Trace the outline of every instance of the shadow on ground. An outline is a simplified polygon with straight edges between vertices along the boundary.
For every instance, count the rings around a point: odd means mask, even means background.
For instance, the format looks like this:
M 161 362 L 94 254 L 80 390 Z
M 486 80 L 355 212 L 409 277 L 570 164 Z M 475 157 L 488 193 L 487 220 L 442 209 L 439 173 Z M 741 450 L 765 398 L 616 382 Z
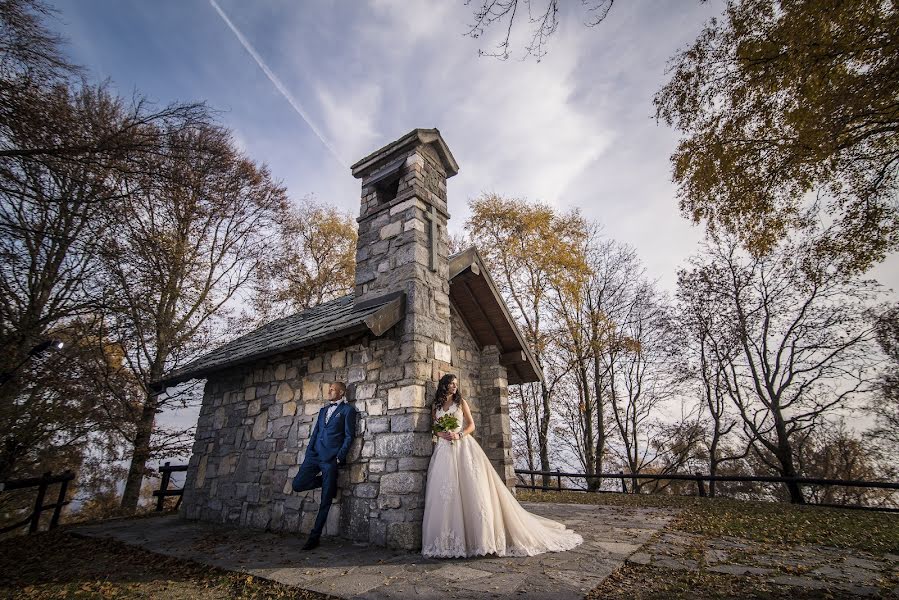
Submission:
M 564 523 L 585 537 L 585 544 L 571 551 L 521 558 L 426 559 L 419 554 L 393 550 L 324 537 L 321 547 L 311 552 L 302 552 L 303 537 L 181 520 L 175 515 L 109 522 L 79 527 L 73 530 L 79 535 L 118 541 L 154 552 L 339 597 L 380 598 L 487 598 L 517 595 L 529 598 L 581 598 L 622 565 L 624 561 L 674 518 L 677 511 L 668 509 L 534 503 L 525 505 L 528 510 Z

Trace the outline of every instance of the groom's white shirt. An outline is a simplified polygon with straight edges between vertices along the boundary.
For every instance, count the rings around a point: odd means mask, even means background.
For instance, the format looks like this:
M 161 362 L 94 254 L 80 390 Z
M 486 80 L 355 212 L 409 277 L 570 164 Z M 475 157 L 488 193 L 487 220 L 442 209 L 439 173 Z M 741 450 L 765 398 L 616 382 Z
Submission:
M 330 419 L 337 408 L 341 404 L 346 403 L 346 398 L 344 397 L 339 401 L 335 402 L 331 402 L 329 406 L 325 415 L 325 424 L 327 424 Z

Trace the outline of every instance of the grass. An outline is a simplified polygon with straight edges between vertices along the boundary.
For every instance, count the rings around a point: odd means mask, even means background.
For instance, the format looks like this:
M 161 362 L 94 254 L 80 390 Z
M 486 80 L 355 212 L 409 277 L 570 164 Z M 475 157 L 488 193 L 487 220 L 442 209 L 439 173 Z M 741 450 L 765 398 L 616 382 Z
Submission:
M 55 531 L 0 541 L 0 598 L 47 600 L 52 598 L 123 599 L 163 598 L 177 600 L 222 600 L 228 598 L 252 600 L 325 599 L 329 596 L 150 552 L 118 542 L 77 537 L 63 527 Z M 827 545 L 881 553 L 899 554 L 899 514 L 869 512 L 757 502 L 677 496 L 518 491 L 521 501 L 533 501 L 683 509 L 668 529 L 714 537 L 733 536 L 767 544 Z M 813 598 L 843 598 L 843 592 L 776 585 L 760 576 L 735 576 L 704 571 L 677 571 L 627 563 L 586 596 L 589 600 L 658 599 L 686 600 L 748 597 L 769 600 L 805 600 Z
M 625 565 L 612 574 L 600 585 L 587 595 L 587 600 L 702 600 L 719 600 L 739 598 L 750 598 L 760 600 L 833 600 L 847 598 L 844 590 L 808 589 L 778 584 L 757 576 L 736 576 L 698 571 L 671 571 L 636 565 Z
M 801 506 L 769 502 L 741 501 L 723 498 L 607 493 L 518 491 L 518 499 L 528 501 L 647 507 L 682 508 L 681 513 L 669 529 L 713 537 L 730 536 L 766 543 L 797 545 L 819 545 L 857 549 L 879 554 L 888 553 L 899 554 L 899 514 L 893 513 Z
M 136 599 L 163 598 L 175 600 L 220 600 L 232 598 L 250 600 L 329 599 L 329 596 L 207 566 L 177 558 L 167 557 L 113 541 L 77 537 L 62 528 L 53 531 L 0 541 L 0 598 L 39 600 L 62 598 L 95 599 Z

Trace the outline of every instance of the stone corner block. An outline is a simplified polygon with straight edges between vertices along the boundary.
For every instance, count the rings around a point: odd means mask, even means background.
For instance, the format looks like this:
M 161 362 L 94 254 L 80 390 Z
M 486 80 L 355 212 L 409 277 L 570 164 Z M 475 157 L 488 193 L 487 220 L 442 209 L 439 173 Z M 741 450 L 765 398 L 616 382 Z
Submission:
M 425 397 L 426 391 L 424 385 L 406 385 L 388 390 L 388 409 L 405 408 L 420 408 L 425 407 L 426 403 Z
M 438 341 L 434 341 L 434 355 L 435 359 L 443 362 L 450 363 L 452 359 L 451 348 L 449 345 Z

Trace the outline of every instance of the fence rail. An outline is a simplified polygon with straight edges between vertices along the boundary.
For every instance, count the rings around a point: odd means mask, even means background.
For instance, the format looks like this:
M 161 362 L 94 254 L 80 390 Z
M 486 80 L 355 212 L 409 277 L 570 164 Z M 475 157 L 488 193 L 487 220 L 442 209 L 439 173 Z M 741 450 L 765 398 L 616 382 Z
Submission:
M 175 506 L 176 510 L 180 506 L 183 495 L 183 488 L 168 490 L 172 472 L 184 472 L 188 469 L 187 465 L 172 465 L 167 461 L 159 470 L 162 475 L 162 479 L 160 485 L 160 489 L 153 491 L 152 495 L 157 498 L 156 512 L 164 510 L 165 498 L 175 496 L 179 497 Z
M 523 484 L 516 486 L 525 489 L 562 491 L 562 478 L 584 479 L 588 482 L 592 480 L 599 480 L 600 486 L 604 479 L 620 480 L 623 493 L 629 493 L 626 481 L 631 480 L 631 494 L 636 488 L 637 479 L 664 481 L 696 481 L 698 496 L 706 497 L 706 482 L 753 482 L 824 486 L 839 486 L 899 490 L 899 482 L 852 480 L 801 477 L 708 475 L 703 473 L 687 474 L 629 474 L 624 472 L 591 474 L 554 471 L 543 471 L 515 469 L 516 476 L 530 475 L 530 485 Z M 849 508 L 869 508 L 893 512 L 899 512 L 897 508 L 863 507 L 851 505 L 822 505 L 823 506 L 835 506 Z M 546 481 L 555 478 L 556 486 L 544 484 L 537 485 L 534 480 L 537 475 Z M 571 491 L 591 491 L 587 489 L 567 488 Z
M 38 491 L 31 514 L 19 522 L 0 528 L 0 534 L 4 534 L 29 524 L 29 533 L 35 533 L 39 529 L 41 513 L 46 510 L 53 509 L 53 513 L 48 529 L 55 529 L 58 525 L 62 507 L 70 504 L 66 498 L 68 487 L 68 483 L 74 479 L 74 473 L 67 470 L 61 474 L 53 476 L 51 472 L 47 472 L 43 476 L 0 482 L 0 492 L 37 487 Z M 56 483 L 60 484 L 57 502 L 50 504 L 44 504 L 47 488 Z

